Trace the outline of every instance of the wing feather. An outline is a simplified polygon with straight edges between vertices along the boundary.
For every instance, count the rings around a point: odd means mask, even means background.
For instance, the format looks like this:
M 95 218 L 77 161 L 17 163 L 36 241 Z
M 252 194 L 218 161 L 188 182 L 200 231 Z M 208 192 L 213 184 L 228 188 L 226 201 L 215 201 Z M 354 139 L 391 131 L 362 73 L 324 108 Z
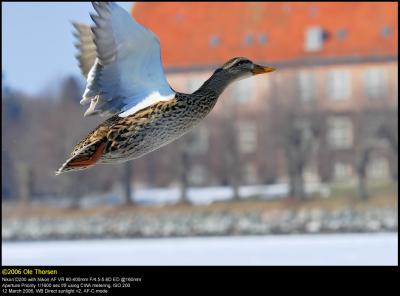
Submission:
M 76 57 L 78 60 L 81 71 L 84 76 L 87 77 L 90 70 L 94 64 L 97 56 L 95 43 L 93 42 L 94 36 L 90 27 L 90 26 L 82 24 L 76 23 L 72 23 L 76 31 L 74 35 L 77 39 L 77 43 L 75 43 L 75 47 L 79 50 L 79 52 Z
M 85 105 L 91 103 L 84 115 L 102 114 L 114 114 L 126 111 L 138 105 L 142 106 L 144 102 L 154 102 L 154 100 L 145 100 L 150 97 L 154 98 L 154 93 L 158 94 L 161 100 L 173 97 L 174 93 L 167 81 L 161 63 L 160 44 L 158 38 L 150 31 L 136 22 L 129 13 L 114 3 L 102 2 L 94 2 L 93 6 L 97 14 L 92 14 L 91 17 L 95 25 L 91 28 L 92 39 L 87 32 L 86 26 L 84 35 L 80 39 L 80 59 L 86 59 L 93 58 L 93 43 L 96 55 L 91 68 L 87 75 L 87 86 L 80 104 Z M 82 42 L 82 40 L 94 40 L 92 44 Z

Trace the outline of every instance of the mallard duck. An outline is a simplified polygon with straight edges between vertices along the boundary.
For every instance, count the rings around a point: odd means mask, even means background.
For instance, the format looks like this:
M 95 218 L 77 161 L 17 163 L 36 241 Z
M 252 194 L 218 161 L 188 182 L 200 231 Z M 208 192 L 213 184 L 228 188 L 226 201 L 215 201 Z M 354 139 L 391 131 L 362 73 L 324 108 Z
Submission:
M 83 74 L 87 79 L 87 85 L 81 101 L 82 105 L 90 104 L 84 116 L 99 114 L 111 116 L 92 131 L 74 147 L 70 157 L 55 174 L 85 169 L 98 164 L 117 164 L 140 157 L 161 147 L 182 136 L 197 124 L 211 111 L 224 89 L 232 82 L 255 75 L 274 71 L 273 67 L 266 67 L 255 64 L 247 58 L 239 57 L 232 58 L 215 71 L 212 75 L 198 90 L 191 94 L 187 94 L 174 91 L 167 82 L 161 62 L 160 44 L 156 35 L 135 21 L 129 13 L 114 3 L 102 2 L 94 2 L 93 6 L 97 14 L 90 14 L 95 26 L 73 23 L 78 41 L 77 47 L 80 51 L 77 57 Z

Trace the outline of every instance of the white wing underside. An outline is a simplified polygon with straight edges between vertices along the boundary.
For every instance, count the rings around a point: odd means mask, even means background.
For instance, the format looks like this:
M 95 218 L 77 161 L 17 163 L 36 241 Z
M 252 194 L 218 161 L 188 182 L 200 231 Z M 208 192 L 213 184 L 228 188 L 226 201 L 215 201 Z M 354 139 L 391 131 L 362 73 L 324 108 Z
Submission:
M 91 15 L 95 25 L 89 32 L 87 25 L 74 24 L 78 34 L 79 42 L 77 46 L 80 50 L 78 57 L 82 73 L 87 76 L 87 85 L 81 101 L 82 106 L 91 103 L 84 116 L 98 114 L 102 115 L 115 114 L 124 117 L 159 101 L 164 101 L 173 98 L 175 94 L 167 82 L 161 63 L 160 44 L 158 38 L 150 31 L 136 22 L 127 12 L 116 4 L 107 2 L 94 2 L 93 5 L 98 15 Z M 93 65 L 87 73 L 89 64 Z

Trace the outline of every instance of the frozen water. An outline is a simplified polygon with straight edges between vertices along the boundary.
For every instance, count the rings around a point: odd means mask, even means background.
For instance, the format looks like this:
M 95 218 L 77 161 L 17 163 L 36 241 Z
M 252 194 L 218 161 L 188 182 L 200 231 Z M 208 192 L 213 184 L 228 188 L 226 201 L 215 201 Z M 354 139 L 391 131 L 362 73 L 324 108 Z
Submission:
M 2 242 L 2 259 L 3 265 L 398 265 L 397 251 L 398 245 L 397 233 L 374 234 L 334 234 L 312 235 L 286 235 L 264 236 L 176 238 L 146 239 L 100 240 L 58 241 L 29 242 Z

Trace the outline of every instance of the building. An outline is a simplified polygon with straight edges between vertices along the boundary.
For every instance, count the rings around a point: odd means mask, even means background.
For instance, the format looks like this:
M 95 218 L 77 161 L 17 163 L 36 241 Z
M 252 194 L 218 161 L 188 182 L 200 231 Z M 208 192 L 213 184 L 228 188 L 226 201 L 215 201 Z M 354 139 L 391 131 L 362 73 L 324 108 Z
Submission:
M 227 183 L 231 168 L 227 163 L 232 162 L 240 166 L 241 183 L 245 184 L 268 183 L 275 182 L 287 176 L 284 151 L 277 149 L 275 143 L 271 143 L 267 118 L 270 102 L 285 93 L 291 96 L 296 104 L 305 108 L 317 102 L 324 120 L 321 124 L 323 133 L 315 159 L 306 170 L 306 178 L 310 180 L 319 179 L 324 181 L 347 180 L 355 176 L 359 155 L 382 121 L 394 115 L 397 120 L 398 100 L 398 48 L 397 2 L 304 2 L 266 2 L 201 3 L 189 2 L 175 3 L 139 2 L 132 8 L 132 14 L 139 22 L 152 30 L 161 40 L 162 58 L 170 84 L 176 91 L 191 92 L 201 85 L 217 67 L 233 56 L 245 56 L 258 63 L 274 66 L 279 70 L 270 75 L 242 81 L 229 87 L 222 96 L 213 111 L 201 126 L 191 134 L 191 163 L 187 174 L 192 185 L 218 185 Z M 189 139 L 185 138 L 135 162 L 138 173 L 136 180 L 146 185 L 167 186 L 179 181 L 176 177 L 180 161 L 179 154 L 180 143 Z M 391 153 L 387 144 L 379 145 L 370 162 L 368 174 L 373 178 L 388 179 L 392 175 L 397 175 L 397 165 L 393 165 L 398 153 Z M 231 133 L 235 136 L 236 149 L 232 149 Z

